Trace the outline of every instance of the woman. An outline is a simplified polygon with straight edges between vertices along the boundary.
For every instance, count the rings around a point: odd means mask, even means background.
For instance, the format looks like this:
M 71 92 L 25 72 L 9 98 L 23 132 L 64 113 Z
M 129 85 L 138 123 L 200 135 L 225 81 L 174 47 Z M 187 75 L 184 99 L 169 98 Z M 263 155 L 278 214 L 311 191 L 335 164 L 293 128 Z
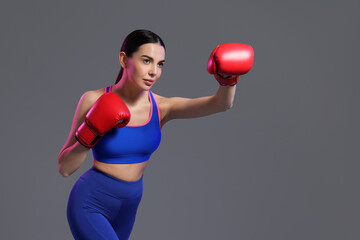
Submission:
M 208 72 L 214 75 L 221 85 L 215 95 L 192 99 L 177 97 L 168 98 L 152 93 L 150 89 L 160 77 L 165 60 L 165 45 L 159 36 L 149 30 L 136 30 L 129 34 L 124 40 L 119 56 L 121 69 L 114 85 L 92 91 L 85 92 L 80 99 L 74 117 L 69 136 L 58 157 L 59 171 L 65 178 L 78 169 L 85 159 L 88 152 L 92 147 L 94 159 L 94 165 L 78 179 L 70 194 L 67 211 L 67 216 L 72 233 L 75 239 L 128 239 L 131 233 L 142 194 L 142 182 L 144 171 L 150 156 L 159 146 L 161 137 L 161 127 L 167 122 L 174 119 L 199 117 L 221 112 L 231 108 L 239 75 L 244 74 L 250 70 L 253 62 L 253 55 L 252 48 L 246 44 L 232 43 L 220 45 L 214 50 L 209 59 L 208 66 Z

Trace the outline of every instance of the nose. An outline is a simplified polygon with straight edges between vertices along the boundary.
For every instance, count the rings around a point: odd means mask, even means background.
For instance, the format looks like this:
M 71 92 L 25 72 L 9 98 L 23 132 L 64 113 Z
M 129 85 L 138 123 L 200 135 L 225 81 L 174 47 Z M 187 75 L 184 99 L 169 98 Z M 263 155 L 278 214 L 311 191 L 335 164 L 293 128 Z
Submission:
M 152 76 L 152 77 L 157 75 L 158 71 L 156 64 L 152 64 L 152 65 L 149 71 L 149 75 Z

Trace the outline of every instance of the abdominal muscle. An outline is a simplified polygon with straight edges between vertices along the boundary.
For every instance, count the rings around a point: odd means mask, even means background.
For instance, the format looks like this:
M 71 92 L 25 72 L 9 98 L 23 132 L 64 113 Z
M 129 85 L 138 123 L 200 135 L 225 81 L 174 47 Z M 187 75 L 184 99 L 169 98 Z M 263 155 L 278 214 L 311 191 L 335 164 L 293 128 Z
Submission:
M 134 182 L 140 179 L 142 176 L 145 170 L 148 160 L 144 162 L 139 163 L 125 164 L 113 164 L 101 162 L 95 159 L 94 160 L 94 167 L 103 172 L 116 178 L 126 181 L 130 182 Z

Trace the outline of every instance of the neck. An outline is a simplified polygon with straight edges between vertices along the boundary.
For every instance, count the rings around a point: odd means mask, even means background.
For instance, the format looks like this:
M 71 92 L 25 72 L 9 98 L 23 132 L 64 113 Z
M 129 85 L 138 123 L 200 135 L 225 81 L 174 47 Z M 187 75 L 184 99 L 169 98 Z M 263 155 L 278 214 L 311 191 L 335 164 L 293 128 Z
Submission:
M 147 91 L 144 90 L 140 88 L 134 84 L 127 78 L 123 75 L 121 79 L 117 84 L 113 85 L 111 91 L 114 93 L 118 94 L 125 103 L 130 106 L 132 105 L 136 105 L 139 101 L 140 100 L 144 99 L 144 97 L 147 97 Z

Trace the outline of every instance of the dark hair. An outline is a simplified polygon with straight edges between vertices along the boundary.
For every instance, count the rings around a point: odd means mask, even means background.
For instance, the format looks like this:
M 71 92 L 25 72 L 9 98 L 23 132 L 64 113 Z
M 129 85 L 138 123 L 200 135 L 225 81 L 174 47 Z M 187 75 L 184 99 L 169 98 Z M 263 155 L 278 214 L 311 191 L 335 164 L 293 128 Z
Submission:
M 132 54 L 138 50 L 141 45 L 148 43 L 157 43 L 164 47 L 165 50 L 165 45 L 160 37 L 156 34 L 151 31 L 142 29 L 140 29 L 132 32 L 124 39 L 120 52 L 124 51 L 129 58 Z M 117 77 L 115 84 L 119 82 L 122 76 L 123 72 L 123 68 L 121 68 Z

